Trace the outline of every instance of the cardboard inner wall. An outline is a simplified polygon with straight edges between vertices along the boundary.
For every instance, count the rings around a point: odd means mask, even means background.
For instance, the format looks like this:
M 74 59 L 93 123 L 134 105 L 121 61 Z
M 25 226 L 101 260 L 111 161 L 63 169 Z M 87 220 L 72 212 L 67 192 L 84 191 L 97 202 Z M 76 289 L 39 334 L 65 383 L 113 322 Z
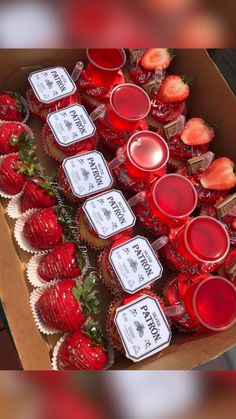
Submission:
M 49 353 L 58 338 L 57 335 L 46 338 L 41 335 L 35 325 L 28 302 L 30 289 L 25 279 L 24 269 L 30 256 L 21 250 L 15 245 L 12 233 L 14 222 L 9 222 L 4 213 L 4 208 L 0 207 L 0 229 L 1 233 L 0 250 L 0 295 L 6 314 L 15 344 L 24 369 L 29 370 L 51 369 L 50 357 Z M 235 119 L 236 105 L 234 96 L 222 77 L 204 50 L 179 50 L 169 71 L 192 76 L 193 81 L 189 103 L 189 116 L 201 116 L 210 124 L 219 126 L 212 149 L 218 155 L 225 155 L 236 159 L 235 138 Z M 171 345 L 161 354 L 137 364 L 132 363 L 122 357 L 118 358 L 114 366 L 115 369 L 187 369 L 195 367 L 217 356 L 236 344 L 236 325 L 227 331 L 216 334 L 209 334 L 193 337 L 187 334 L 175 334 Z M 71 72 L 77 61 L 86 59 L 84 51 L 75 49 L 57 50 L 16 50 L 0 50 L 1 65 L 0 70 L 0 91 L 6 90 L 17 91 L 24 93 L 29 86 L 27 80 L 29 73 L 37 69 L 54 65 L 63 65 Z M 37 150 L 41 162 L 49 175 L 55 171 L 56 165 L 42 151 L 39 144 Z M 38 139 L 43 125 L 31 117 L 29 124 Z M 105 310 L 111 298 L 102 286 L 101 290 L 105 299 L 104 304 Z M 5 207 L 6 201 L 2 200 Z M 102 317 L 106 314 L 104 310 Z

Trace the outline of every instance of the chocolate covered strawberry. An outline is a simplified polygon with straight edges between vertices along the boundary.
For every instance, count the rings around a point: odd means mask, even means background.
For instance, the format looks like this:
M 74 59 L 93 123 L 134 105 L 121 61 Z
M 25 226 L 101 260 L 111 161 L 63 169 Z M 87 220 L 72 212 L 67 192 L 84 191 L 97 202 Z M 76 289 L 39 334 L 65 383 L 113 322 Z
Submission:
M 67 242 L 60 245 L 51 251 L 50 253 L 43 256 L 39 263 L 37 272 L 41 279 L 45 281 L 51 281 L 55 279 L 69 279 L 78 277 L 81 273 L 82 263 L 81 255 L 79 254 L 75 243 L 71 242 Z
M 208 151 L 209 144 L 213 139 L 215 135 L 214 129 L 206 124 L 204 120 L 200 118 L 192 118 L 188 120 L 181 134 L 177 134 L 172 137 L 168 142 L 168 146 L 170 151 L 170 157 L 178 161 L 184 161 L 194 157 L 197 157 L 204 153 Z
M 104 370 L 108 362 L 108 355 L 104 348 L 103 344 L 100 337 L 98 336 L 96 326 L 92 326 L 90 332 L 86 327 L 86 331 L 82 330 L 74 332 L 67 336 L 61 345 L 58 351 L 57 358 L 57 366 L 58 370 Z
M 0 94 L 0 120 L 9 121 L 18 121 L 20 122 L 24 119 L 25 115 L 25 110 L 23 105 L 21 101 L 21 97 L 20 94 L 16 93 L 8 92 L 3 92 L 1 93 Z
M 35 155 L 34 150 L 34 146 L 33 139 L 28 139 L 22 143 L 21 142 L 21 147 L 18 153 L 3 156 L 2 163 L 0 167 L 0 189 L 4 192 L 8 194 L 13 195 L 19 193 L 22 189 L 28 177 L 32 177 L 40 173 L 40 168 Z
M 21 198 L 20 209 L 22 213 L 23 213 L 29 209 L 39 208 L 44 208 L 51 207 L 57 204 L 57 200 L 54 195 L 51 180 L 48 178 L 44 179 L 40 177 L 36 177 L 38 178 L 33 178 L 28 180 L 25 185 L 22 197 Z
M 46 250 L 47 249 L 51 249 L 62 243 L 63 237 L 63 221 L 58 214 L 56 208 L 54 207 L 40 210 L 30 216 L 26 220 L 23 228 L 23 232 L 24 236 L 28 243 L 36 249 Z
M 32 134 L 29 128 L 23 124 L 15 122 L 4 122 L 0 124 L 0 154 L 5 155 L 3 154 L 8 154 L 19 151 L 19 148 L 24 145 L 24 143 L 29 139 L 27 138 L 32 138 Z
M 97 292 L 92 290 L 94 286 L 94 276 L 91 274 L 86 278 L 84 282 L 71 280 L 61 281 L 45 290 L 36 303 L 36 311 L 43 324 L 48 327 L 56 329 L 63 332 L 76 331 L 84 324 L 90 314 L 94 314 L 97 313 L 97 307 L 99 302 L 96 296 Z

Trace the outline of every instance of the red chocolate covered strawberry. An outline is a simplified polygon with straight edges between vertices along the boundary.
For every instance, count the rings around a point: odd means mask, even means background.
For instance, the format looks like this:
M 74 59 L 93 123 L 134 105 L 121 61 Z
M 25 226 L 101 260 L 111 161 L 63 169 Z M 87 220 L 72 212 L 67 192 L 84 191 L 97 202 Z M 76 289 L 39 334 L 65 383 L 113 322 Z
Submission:
M 44 208 L 51 207 L 57 204 L 57 200 L 54 196 L 50 179 L 48 178 L 44 179 L 39 177 L 28 180 L 27 182 L 26 182 L 21 199 L 20 208 L 21 212 L 23 213 L 29 209 L 39 208 Z
M 50 286 L 40 297 L 36 303 L 36 311 L 42 323 L 47 327 L 53 328 L 63 332 L 76 331 L 84 324 L 90 314 L 91 313 L 96 314 L 99 302 L 96 296 L 96 291 L 92 291 L 94 284 L 94 277 L 92 274 L 87 277 L 83 283 L 79 281 L 67 280 Z
M 32 215 L 26 220 L 23 228 L 23 232 L 24 236 L 28 243 L 36 249 L 40 249 L 44 250 L 47 249 L 51 249 L 62 243 L 63 237 L 63 229 L 62 227 L 63 221 L 57 213 L 56 208 L 48 208 L 38 211 Z
M 4 92 L 0 93 L 0 120 L 9 121 L 19 121 L 19 122 L 23 121 L 27 113 L 22 101 L 21 95 L 17 93 L 7 92 Z
M 80 254 L 79 254 L 75 243 L 71 242 L 67 242 L 60 245 L 51 251 L 50 253 L 43 256 L 39 263 L 37 271 L 40 278 L 45 281 L 52 281 L 56 279 L 64 280 L 78 277 L 81 274 L 82 262 Z
M 144 289 L 132 296 L 128 296 L 124 294 L 116 297 L 111 304 L 108 311 L 108 315 L 106 321 L 106 328 L 108 336 L 112 346 L 118 350 L 124 353 L 124 348 L 114 321 L 117 309 L 122 306 L 126 305 L 144 295 L 150 296 L 156 299 L 159 303 L 164 312 L 165 308 L 164 303 L 161 298 L 154 293 L 146 289 Z
M 86 331 L 82 330 L 74 332 L 67 336 L 59 348 L 57 356 L 57 366 L 58 370 L 104 370 L 108 362 L 108 355 L 104 348 L 101 338 L 98 336 L 96 326 L 92 326 L 91 333 L 86 326 Z
M 27 147 L 25 147 L 25 150 L 15 154 L 6 155 L 1 164 L 0 169 L 0 189 L 7 194 L 14 195 L 20 192 L 26 182 L 27 178 L 39 174 L 39 169 L 34 152 L 29 152 Z
M 32 139 L 33 136 L 31 130 L 25 125 L 20 123 L 14 122 L 2 122 L 0 125 L 0 154 L 4 155 L 19 151 L 20 147 L 24 146 L 24 143 L 28 141 L 28 139 Z
M 170 151 L 170 157 L 178 161 L 184 161 L 194 157 L 197 157 L 204 153 L 208 151 L 209 144 L 213 139 L 215 135 L 214 129 L 206 124 L 204 120 L 200 118 L 191 118 L 186 124 L 183 130 L 182 134 L 177 134 L 172 137 L 168 142 L 168 146 Z

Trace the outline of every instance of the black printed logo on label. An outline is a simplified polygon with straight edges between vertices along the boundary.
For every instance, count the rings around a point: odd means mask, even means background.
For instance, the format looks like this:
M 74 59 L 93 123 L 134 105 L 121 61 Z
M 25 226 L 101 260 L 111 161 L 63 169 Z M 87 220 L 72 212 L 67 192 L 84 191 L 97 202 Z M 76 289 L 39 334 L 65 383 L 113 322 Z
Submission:
M 66 147 L 73 144 L 91 137 L 95 134 L 96 128 L 93 122 L 89 116 L 86 110 L 83 105 L 76 104 L 51 113 L 47 116 L 47 121 L 54 135 L 55 139 L 61 146 Z
M 125 349 L 127 358 L 128 358 L 136 362 L 140 361 L 164 349 L 169 345 L 171 338 L 171 331 L 167 320 L 159 303 L 155 298 L 145 295 L 132 302 L 117 309 L 114 321 Z
M 89 199 L 84 203 L 83 208 L 84 211 L 91 224 L 97 233 L 99 237 L 106 239 L 128 228 L 133 226 L 135 224 L 136 218 L 128 204 L 123 195 L 120 191 L 116 190 L 112 190 Z
M 69 183 L 71 187 L 73 194 L 81 198 L 91 195 L 104 190 L 110 188 L 113 182 L 111 174 L 109 170 L 106 162 L 103 156 L 100 152 L 96 151 L 85 153 L 64 160 L 62 165 Z
M 51 103 L 55 101 L 71 95 L 77 90 L 77 88 L 74 82 L 69 75 L 66 69 L 63 67 L 58 66 L 37 71 L 31 73 L 28 79 L 33 90 L 38 100 L 46 104 Z
M 163 268 L 150 244 L 146 238 L 137 235 L 136 237 L 112 249 L 109 256 L 110 262 L 118 278 L 123 289 L 127 292 L 132 294 L 141 289 L 162 276 Z

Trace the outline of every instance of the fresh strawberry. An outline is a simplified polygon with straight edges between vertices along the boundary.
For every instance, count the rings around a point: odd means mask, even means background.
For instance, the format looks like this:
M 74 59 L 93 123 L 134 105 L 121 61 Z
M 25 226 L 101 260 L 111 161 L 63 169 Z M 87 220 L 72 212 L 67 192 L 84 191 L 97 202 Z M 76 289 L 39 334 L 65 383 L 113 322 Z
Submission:
M 175 75 L 170 75 L 165 78 L 161 84 L 158 91 L 159 100 L 165 103 L 178 103 L 184 101 L 189 95 L 190 89 L 189 91 L 189 86 L 187 82 L 185 77 L 183 77 Z
M 95 331 L 91 334 L 86 330 L 77 331 L 68 335 L 62 344 L 59 349 L 57 357 L 57 365 L 59 370 L 104 370 L 108 362 L 108 356 L 99 337 L 97 337 L 95 327 L 93 325 L 92 330 L 94 329 Z
M 24 110 L 23 106 L 21 102 L 21 97 L 20 95 L 16 93 L 7 92 L 4 92 L 0 93 L 0 120 L 11 121 L 17 121 L 21 122 L 24 118 Z
M 45 179 L 39 177 L 30 179 L 26 182 L 21 200 L 20 207 L 21 212 L 23 213 L 27 210 L 30 209 L 39 208 L 37 209 L 51 207 L 57 204 L 57 200 L 54 196 L 51 185 L 50 179 Z
M 19 147 L 25 143 L 30 136 L 30 131 L 27 127 L 20 123 L 14 122 L 3 122 L 0 126 L 0 154 L 5 155 L 3 154 L 8 154 L 19 151 Z
M 181 139 L 185 144 L 190 145 L 200 145 L 207 144 L 212 141 L 215 135 L 215 131 L 212 127 L 208 126 L 204 120 L 200 118 L 190 118 L 192 119 L 188 120 L 181 135 Z
M 228 190 L 232 188 L 236 185 L 236 178 L 234 162 L 226 157 L 222 157 L 213 161 L 210 165 L 204 172 L 200 178 L 200 182 L 203 187 L 207 189 L 222 190 Z
M 173 55 L 171 51 L 167 49 L 163 48 L 147 48 L 145 52 L 141 58 L 141 64 L 145 69 L 150 70 L 154 70 L 158 69 L 165 70 L 169 65 L 173 57 Z
M 11 155 L 7 155 L 0 167 L 0 189 L 6 193 L 13 195 L 19 193 L 22 189 L 27 179 L 25 173 L 19 171 L 21 163 L 20 159 L 18 154 Z
M 63 229 L 59 221 L 59 216 L 58 216 L 55 208 L 47 208 L 42 210 L 38 211 L 29 217 L 26 221 L 23 228 L 23 233 L 25 238 L 34 248 L 39 249 L 51 249 L 62 243 L 63 237 Z
M 96 314 L 99 302 L 96 296 L 97 291 L 92 291 L 94 284 L 94 277 L 91 273 L 85 280 L 83 284 L 79 281 L 69 280 L 59 282 L 51 286 L 41 295 L 36 304 L 36 310 L 42 322 L 47 326 L 63 332 L 76 331 L 84 324 L 90 314 L 91 313 Z
M 77 249 L 76 244 L 72 242 L 67 242 L 60 245 L 54 249 L 48 254 L 44 256 L 40 261 L 38 267 L 38 275 L 45 281 L 51 281 L 55 279 L 69 279 L 78 277 L 81 273 L 81 269 L 82 261 Z

